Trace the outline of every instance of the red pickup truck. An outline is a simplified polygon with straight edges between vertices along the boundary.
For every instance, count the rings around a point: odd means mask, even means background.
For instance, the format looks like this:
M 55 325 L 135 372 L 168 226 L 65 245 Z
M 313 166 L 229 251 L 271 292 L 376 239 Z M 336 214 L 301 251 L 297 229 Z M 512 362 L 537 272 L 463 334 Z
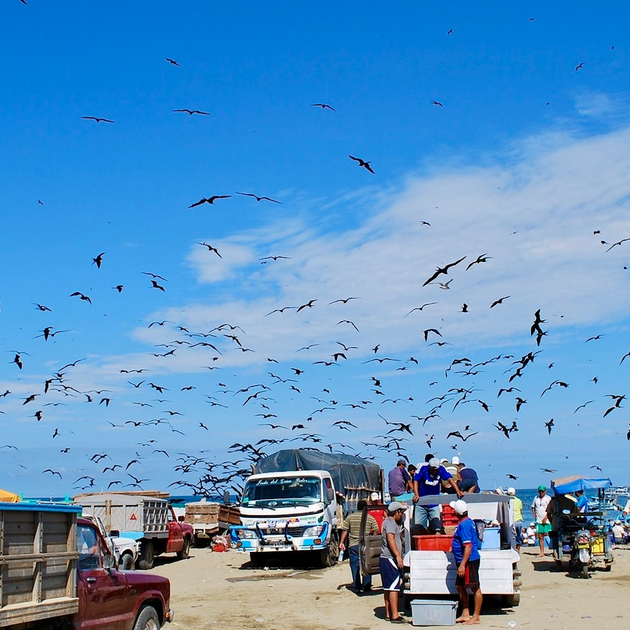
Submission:
M 79 506 L 70 505 L 17 503 L 0 505 L 0 538 L 3 542 L 0 552 L 0 569 L 3 577 L 0 595 L 0 627 L 16 630 L 86 629 L 113 630 L 158 630 L 166 622 L 172 621 L 174 613 L 170 608 L 170 584 L 168 579 L 157 575 L 120 571 L 115 568 L 116 562 L 99 530 L 91 521 L 78 517 Z
M 117 571 L 115 560 L 101 534 L 91 521 L 79 518 L 77 524 L 77 538 L 79 549 L 78 572 L 78 581 L 79 611 L 74 617 L 74 628 L 99 628 L 110 630 L 155 630 L 173 619 L 173 612 L 170 608 L 170 584 L 167 578 L 156 575 L 122 571 Z

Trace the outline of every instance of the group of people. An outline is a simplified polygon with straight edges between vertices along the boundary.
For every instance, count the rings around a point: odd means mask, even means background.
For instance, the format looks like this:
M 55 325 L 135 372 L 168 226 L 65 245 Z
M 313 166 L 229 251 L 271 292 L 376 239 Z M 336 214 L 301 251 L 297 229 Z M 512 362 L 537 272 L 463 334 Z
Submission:
M 453 536 L 452 550 L 457 564 L 457 586 L 462 608 L 458 623 L 479 624 L 482 595 L 479 585 L 479 563 L 478 538 L 475 524 L 468 516 L 468 506 L 462 498 L 467 493 L 480 492 L 477 473 L 455 457 L 451 461 L 438 459 L 432 454 L 427 454 L 423 463 L 415 466 L 402 459 L 398 460 L 396 467 L 389 472 L 388 478 L 391 501 L 386 510 L 386 517 L 380 524 L 377 520 L 378 512 L 367 512 L 364 532 L 374 535 L 381 533 L 381 543 L 379 565 L 384 595 L 386 619 L 393 623 L 407 623 L 399 612 L 399 594 L 402 589 L 404 557 L 409 548 L 412 533 L 433 533 L 441 531 L 440 504 L 418 504 L 421 497 L 438 495 L 443 492 L 454 494 L 454 500 L 450 504 L 459 521 Z M 358 595 L 372 590 L 372 577 L 361 572 L 359 542 L 363 513 L 369 502 L 359 501 L 356 510 L 345 519 L 341 527 L 340 550 L 347 553 L 352 575 L 352 588 Z M 474 593 L 474 613 L 470 612 L 468 600 L 468 588 Z M 407 519 L 410 506 L 409 502 L 414 507 L 411 519 Z M 372 495 L 372 502 L 379 503 L 380 497 Z
M 430 453 L 425 456 L 424 462 L 415 466 L 407 463 L 406 459 L 399 459 L 395 468 L 388 473 L 389 492 L 392 500 L 407 500 L 411 499 L 414 504 L 412 527 L 415 533 L 435 533 L 441 531 L 439 504 L 418 504 L 421 497 L 438 495 L 442 493 L 454 494 L 460 499 L 467 493 L 476 493 L 480 492 L 479 480 L 476 471 L 455 457 L 450 461 L 446 459 L 441 460 Z
M 387 515 L 380 527 L 376 519 L 368 512 L 364 529 L 371 534 L 381 533 L 381 544 L 379 565 L 384 597 L 386 620 L 397 624 L 408 623 L 399 612 L 399 595 L 403 585 L 404 557 L 409 548 L 410 539 L 409 530 L 404 526 L 409 505 L 393 500 L 387 507 Z M 453 535 L 452 550 L 457 566 L 456 584 L 462 609 L 458 622 L 468 624 L 479 624 L 482 601 L 482 593 L 479 587 L 479 568 L 480 558 L 476 525 L 468 516 L 468 505 L 464 500 L 459 499 L 450 503 L 458 520 L 458 525 Z M 349 515 L 343 522 L 340 549 L 348 552 L 353 581 L 353 588 L 357 594 L 368 592 L 372 589 L 371 575 L 361 575 L 359 548 L 360 528 L 366 501 L 359 501 L 355 512 Z M 474 613 L 470 614 L 468 588 L 474 593 Z

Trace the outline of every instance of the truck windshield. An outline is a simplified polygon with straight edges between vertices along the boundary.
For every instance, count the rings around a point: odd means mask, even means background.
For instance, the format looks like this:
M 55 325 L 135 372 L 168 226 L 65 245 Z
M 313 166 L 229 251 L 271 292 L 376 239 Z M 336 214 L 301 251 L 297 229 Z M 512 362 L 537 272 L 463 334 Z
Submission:
M 246 505 L 252 505 L 274 507 L 292 505 L 306 505 L 321 502 L 321 483 L 319 478 L 303 477 L 276 477 L 267 479 L 249 480 L 244 489 L 242 503 Z

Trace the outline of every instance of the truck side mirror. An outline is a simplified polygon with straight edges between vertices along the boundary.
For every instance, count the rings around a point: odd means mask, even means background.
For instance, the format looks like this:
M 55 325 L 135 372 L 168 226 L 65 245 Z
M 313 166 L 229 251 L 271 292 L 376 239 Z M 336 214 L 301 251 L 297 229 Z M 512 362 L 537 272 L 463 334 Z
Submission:
M 328 503 L 332 503 L 335 498 L 335 492 L 333 488 L 328 487 L 327 489 L 326 487 L 326 499 Z
M 228 490 L 225 490 L 223 494 L 223 500 L 224 504 L 228 505 L 230 502 L 230 494 Z
M 116 567 L 116 561 L 115 557 L 111 554 L 107 553 L 105 553 L 103 559 L 103 567 L 106 569 L 111 569 Z

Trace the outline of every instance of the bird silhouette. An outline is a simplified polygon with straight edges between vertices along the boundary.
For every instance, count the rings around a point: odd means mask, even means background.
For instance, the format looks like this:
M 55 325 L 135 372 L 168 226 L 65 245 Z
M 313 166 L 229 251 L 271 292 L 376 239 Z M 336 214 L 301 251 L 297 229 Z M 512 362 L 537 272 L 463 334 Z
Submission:
M 91 116 L 83 116 L 82 119 L 91 120 L 93 120 L 98 123 L 103 122 L 113 124 L 114 122 L 113 120 L 102 118 Z
M 407 316 L 415 311 L 421 311 L 426 307 L 428 306 L 437 304 L 437 302 L 428 302 L 430 303 L 426 303 L 419 307 L 416 307 L 410 310 L 404 317 L 408 317 Z
M 172 65 L 176 66 L 180 66 L 180 64 L 176 61 L 170 58 L 168 58 L 164 59 Z
M 215 195 L 209 198 L 202 198 L 197 202 L 190 205 L 189 208 L 193 208 L 206 203 L 213 205 L 216 199 L 223 199 L 230 198 L 232 195 Z
M 434 281 L 439 275 L 444 274 L 448 274 L 450 268 L 454 267 L 460 263 L 467 257 L 465 256 L 456 261 L 448 264 L 443 267 L 437 267 L 436 272 L 431 276 L 424 282 L 423 287 Z
M 280 204 L 282 203 L 279 201 L 266 196 L 258 196 L 252 193 L 248 193 L 238 192 L 235 194 L 237 194 L 250 197 L 255 198 L 257 202 L 264 200 L 275 203 Z
M 334 112 L 336 111 L 334 108 L 327 104 L 323 103 L 314 103 L 316 104 L 311 104 L 311 107 L 319 107 L 323 109 L 328 109 Z
M 205 242 L 201 242 L 203 243 L 199 243 L 199 245 L 204 246 L 208 249 L 209 252 L 215 252 L 219 258 L 222 258 L 221 254 L 219 253 L 218 249 L 217 249 L 211 245 Z
M 188 113 L 191 116 L 195 114 L 198 115 L 210 116 L 211 114 L 207 112 L 199 110 L 192 110 L 184 108 L 182 109 L 174 109 L 171 111 L 176 112 Z
M 83 301 L 85 301 L 91 304 L 92 302 L 90 297 L 82 293 L 83 292 L 76 291 L 71 294 L 70 297 L 78 297 Z
M 354 157 L 351 155 L 349 155 L 349 158 L 357 162 L 358 162 L 359 166 L 364 168 L 373 174 L 375 174 L 371 166 L 371 162 L 369 161 L 364 161 L 364 160 L 360 158 Z

